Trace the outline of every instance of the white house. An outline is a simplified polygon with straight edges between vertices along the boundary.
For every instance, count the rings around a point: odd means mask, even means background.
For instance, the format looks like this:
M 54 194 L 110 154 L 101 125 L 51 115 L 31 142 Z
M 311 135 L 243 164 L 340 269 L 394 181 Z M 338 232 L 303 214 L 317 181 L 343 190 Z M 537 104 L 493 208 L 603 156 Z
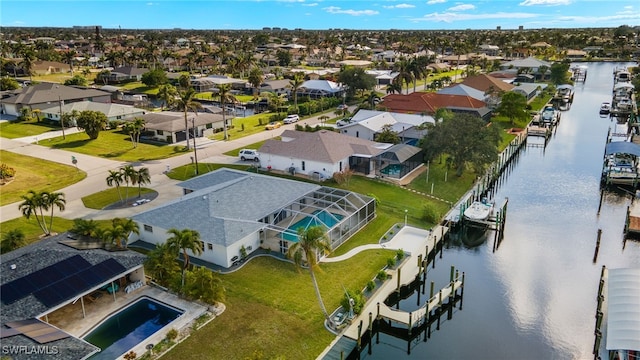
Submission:
M 391 129 L 397 133 L 402 137 L 404 132 L 426 123 L 434 124 L 435 120 L 432 116 L 417 114 L 412 114 L 367 110 L 361 109 L 353 116 L 349 124 L 339 127 L 341 133 L 349 136 L 368 140 L 375 141 L 377 134 L 380 133 L 385 125 L 391 125 Z M 406 142 L 411 139 L 402 139 Z
M 375 163 L 372 158 L 391 146 L 391 144 L 378 143 L 368 140 L 347 136 L 333 131 L 325 130 L 310 132 L 287 130 L 281 134 L 281 140 L 269 139 L 259 148 L 261 166 L 265 168 L 283 171 L 294 174 L 299 173 L 304 174 L 316 179 L 327 179 L 333 177 L 334 173 L 350 169 L 367 174 L 373 172 Z
M 205 262 L 227 268 L 243 257 L 243 253 L 249 255 L 261 248 L 285 254 L 292 243 L 297 241 L 297 229 L 316 225 L 324 227 L 332 249 L 336 248 L 375 217 L 375 200 L 370 197 L 344 190 L 325 187 L 315 184 L 229 169 L 223 168 L 191 179 L 179 184 L 184 190 L 185 196 L 131 217 L 139 225 L 140 233 L 137 240 L 157 244 L 165 242 L 169 236 L 166 231 L 173 228 L 195 230 L 200 234 L 202 251 L 200 255 L 188 254 Z

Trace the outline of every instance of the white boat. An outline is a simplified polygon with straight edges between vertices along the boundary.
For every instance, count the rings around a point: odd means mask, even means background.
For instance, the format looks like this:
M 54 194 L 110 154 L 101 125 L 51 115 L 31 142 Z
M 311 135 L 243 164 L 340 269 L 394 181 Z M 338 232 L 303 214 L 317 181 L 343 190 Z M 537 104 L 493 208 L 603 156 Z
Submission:
M 463 215 L 465 219 L 473 221 L 486 221 L 492 213 L 493 207 L 493 203 L 488 202 L 485 198 L 481 201 L 475 201 L 464 211 Z
M 542 123 L 555 125 L 558 119 L 559 114 L 555 108 L 551 106 L 546 106 L 543 110 L 541 114 L 541 118 L 543 122 Z
M 599 113 L 602 114 L 609 114 L 611 109 L 611 104 L 608 102 L 603 102 L 600 107 Z

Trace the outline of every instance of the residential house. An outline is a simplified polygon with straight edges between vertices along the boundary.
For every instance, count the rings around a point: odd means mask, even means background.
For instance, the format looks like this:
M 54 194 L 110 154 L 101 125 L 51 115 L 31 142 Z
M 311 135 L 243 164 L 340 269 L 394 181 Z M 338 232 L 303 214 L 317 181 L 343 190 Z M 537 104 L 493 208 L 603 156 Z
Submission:
M 526 98 L 528 102 L 532 101 L 536 96 L 540 94 L 542 90 L 546 88 L 549 85 L 545 83 L 520 83 L 510 91 L 515 92 L 522 94 Z
M 54 61 L 43 61 L 39 60 L 33 62 L 31 70 L 33 75 L 43 75 L 56 74 L 70 72 L 70 68 L 68 64 L 60 62 Z
M 119 67 L 112 70 L 107 74 L 102 75 L 98 75 L 99 80 L 106 83 L 117 83 L 128 82 L 141 81 L 143 74 L 150 70 L 145 68 L 140 68 L 129 66 L 124 67 Z
M 82 88 L 51 83 L 40 83 L 35 85 L 25 87 L 9 96 L 0 100 L 0 111 L 4 114 L 19 116 L 23 108 L 27 108 L 31 110 L 49 108 L 56 104 L 64 104 L 82 101 L 89 101 L 107 103 L 111 103 L 111 94 L 107 92 L 90 88 Z
M 417 114 L 434 115 L 438 109 L 443 108 L 456 113 L 468 113 L 483 119 L 489 122 L 491 115 L 491 111 L 484 102 L 468 96 L 417 92 L 406 95 L 400 94 L 390 94 L 384 97 L 382 102 L 378 105 L 390 112 Z
M 500 69 L 517 69 L 519 73 L 523 73 L 535 74 L 537 80 L 541 80 L 544 75 L 545 79 L 550 70 L 552 63 L 537 59 L 537 58 L 531 56 L 526 58 L 509 61 L 500 65 Z M 546 69 L 545 74 L 540 74 L 540 68 L 543 67 Z
M 487 44 L 483 44 L 478 47 L 478 52 L 482 53 L 489 56 L 498 56 L 500 53 L 500 49 L 498 46 L 494 45 Z
M 486 93 L 492 90 L 503 92 L 509 91 L 515 86 L 498 78 L 485 74 L 480 74 L 478 75 L 470 76 L 465 78 L 461 83 L 462 84 Z
M 440 89 L 436 93 L 440 94 L 451 95 L 455 95 L 468 96 L 475 99 L 486 102 L 487 94 L 486 96 L 484 92 L 461 83 L 456 83 L 456 84 Z
M 84 111 L 95 111 L 103 113 L 107 118 L 108 121 L 123 121 L 132 120 L 137 117 L 141 117 L 146 113 L 145 109 L 138 108 L 131 106 L 112 103 L 102 103 L 86 101 L 67 103 L 61 106 L 57 104 L 46 107 L 40 109 L 42 117 L 52 121 L 59 122 L 60 120 L 61 114 L 67 114 L 73 111 L 81 112 Z
M 394 72 L 391 70 L 365 70 L 365 73 L 372 76 L 376 82 L 376 86 L 380 86 L 392 84 L 393 80 L 400 74 L 398 72 Z
M 216 170 L 180 183 L 185 195 L 180 198 L 150 210 L 135 215 L 131 218 L 138 223 L 141 230 L 138 239 L 147 243 L 160 244 L 165 242 L 169 236 L 166 231 L 172 228 L 196 230 L 200 235 L 202 254 L 188 254 L 195 259 L 226 268 L 232 267 L 242 260 L 245 253 L 250 254 L 261 248 L 285 255 L 292 243 L 298 241 L 297 230 L 314 225 L 321 226 L 325 229 L 331 249 L 336 248 L 375 217 L 375 199 L 349 191 L 325 187 L 320 185 L 224 168 Z
M 298 97 L 308 96 L 312 99 L 318 99 L 324 97 L 341 97 L 346 93 L 346 89 L 340 84 L 327 80 L 307 80 L 298 88 L 297 93 Z
M 91 300 L 91 294 L 105 287 L 118 287 L 124 289 L 131 283 L 145 284 L 146 280 L 143 266 L 146 256 L 134 251 L 108 251 L 102 248 L 102 242 L 95 242 L 100 246 L 92 247 L 86 242 L 79 244 L 71 234 L 65 233 L 45 238 L 0 256 L 0 298 L 2 303 L 0 314 L 0 326 L 2 330 L 2 347 L 26 349 L 10 355 L 12 359 L 85 359 L 100 351 L 99 348 L 49 323 L 47 315 L 57 310 L 77 303 L 82 304 L 81 309 L 75 305 L 78 312 L 82 311 L 80 316 L 91 315 L 90 310 L 85 308 L 85 303 Z M 122 293 L 112 292 L 114 302 L 122 297 Z M 36 353 L 34 349 L 46 349 Z
M 181 142 L 187 140 L 187 129 L 185 129 L 184 112 L 176 112 L 166 111 L 164 112 L 153 112 L 147 113 L 141 117 L 145 122 L 145 133 L 142 139 L 171 143 Z M 223 115 L 220 113 L 203 112 L 195 113 L 188 112 L 187 119 L 188 130 L 190 134 L 189 139 L 195 135 L 195 137 L 207 136 L 219 131 L 223 131 Z M 230 126 L 231 117 L 226 117 L 227 126 Z
M 391 126 L 391 130 L 397 133 L 401 138 L 403 143 L 417 144 L 418 140 L 426 135 L 426 130 L 415 131 L 416 128 L 420 128 L 427 123 L 435 124 L 434 117 L 427 115 L 369 110 L 360 109 L 351 119 L 349 123 L 343 126 L 338 127 L 341 133 L 350 136 L 364 139 L 372 141 L 377 141 L 377 136 L 387 125 Z
M 358 169 L 360 173 L 368 174 L 374 171 L 374 165 L 371 158 L 392 145 L 389 144 L 377 143 L 366 139 L 353 137 L 333 131 L 323 130 L 315 132 L 307 132 L 287 130 L 281 134 L 281 140 L 268 139 L 259 149 L 261 166 L 294 174 L 303 174 L 324 179 L 332 178 L 334 173 L 341 172 L 347 169 Z
M 274 93 L 277 95 L 285 95 L 289 97 L 291 93 L 291 85 L 290 80 L 286 79 L 281 80 L 266 80 L 260 85 L 258 89 L 260 93 L 265 92 L 269 92 Z

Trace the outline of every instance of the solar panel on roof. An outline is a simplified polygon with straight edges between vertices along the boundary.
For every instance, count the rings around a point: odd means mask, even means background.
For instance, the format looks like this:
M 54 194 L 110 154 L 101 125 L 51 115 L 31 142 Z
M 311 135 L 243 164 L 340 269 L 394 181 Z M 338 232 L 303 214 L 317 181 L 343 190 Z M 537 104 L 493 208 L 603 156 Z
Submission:
M 11 329 L 3 329 L 3 337 L 14 336 L 12 335 L 22 334 L 41 344 L 70 337 L 70 335 L 48 324 L 34 318 L 20 321 L 11 322 L 6 324 Z
M 71 257 L 60 261 L 30 274 L 14 280 L 0 287 L 0 300 L 6 304 L 10 304 L 27 296 L 43 288 L 59 281 L 71 275 L 91 267 L 91 264 L 80 255 L 75 255 Z

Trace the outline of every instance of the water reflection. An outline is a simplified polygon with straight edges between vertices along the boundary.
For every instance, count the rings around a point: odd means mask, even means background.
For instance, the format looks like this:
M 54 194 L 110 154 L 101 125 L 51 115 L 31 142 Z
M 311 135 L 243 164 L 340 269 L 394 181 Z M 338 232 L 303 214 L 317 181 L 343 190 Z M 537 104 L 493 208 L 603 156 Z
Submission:
M 372 356 L 364 353 L 362 358 L 379 359 L 582 359 L 593 358 L 596 298 L 601 267 L 640 267 L 640 242 L 630 241 L 624 246 L 622 237 L 626 208 L 631 196 L 623 192 L 605 191 L 600 204 L 600 177 L 603 153 L 610 120 L 599 117 L 600 104 L 611 99 L 613 69 L 621 63 L 589 63 L 587 82 L 576 84 L 574 102 L 571 109 L 562 113 L 562 120 L 546 147 L 526 147 L 493 198 L 509 198 L 509 210 L 503 243 L 497 251 L 492 251 L 492 236 L 487 232 L 487 240 L 472 248 L 455 242 L 445 250 L 444 257 L 429 274 L 429 279 L 442 283 L 447 281 L 449 266 L 453 265 L 466 272 L 464 309 L 444 324 L 426 343 L 420 342 L 409 356 L 403 343 L 388 337 L 373 347 Z M 592 263 L 598 229 L 603 230 L 597 263 Z

